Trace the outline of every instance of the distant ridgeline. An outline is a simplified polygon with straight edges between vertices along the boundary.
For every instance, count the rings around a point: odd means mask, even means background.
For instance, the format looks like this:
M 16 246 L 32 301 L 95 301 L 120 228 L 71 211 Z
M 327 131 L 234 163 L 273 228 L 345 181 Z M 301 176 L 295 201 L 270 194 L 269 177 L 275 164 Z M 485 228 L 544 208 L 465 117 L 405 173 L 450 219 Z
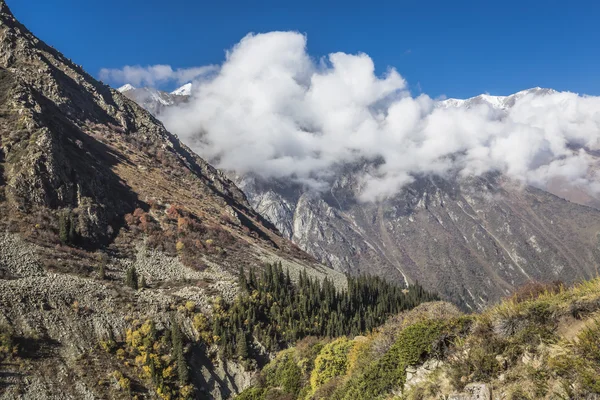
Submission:
M 267 351 L 277 351 L 298 340 L 310 336 L 321 336 L 334 337 L 346 335 L 355 336 L 367 332 L 380 325 L 390 316 L 414 307 L 423 302 L 438 300 L 437 295 L 427 292 L 417 283 L 407 288 L 403 288 L 387 282 L 378 277 L 366 276 L 348 277 L 348 290 L 338 291 L 330 280 L 319 281 L 311 278 L 304 272 L 300 274 L 298 282 L 293 283 L 288 272 L 284 272 L 281 264 L 266 265 L 259 278 L 251 268 L 247 276 L 244 270 L 240 268 L 240 286 L 243 292 L 233 304 L 227 306 L 223 301 L 216 304 L 213 322 L 213 335 L 225 357 L 256 358 L 248 344 L 254 339 L 263 345 Z

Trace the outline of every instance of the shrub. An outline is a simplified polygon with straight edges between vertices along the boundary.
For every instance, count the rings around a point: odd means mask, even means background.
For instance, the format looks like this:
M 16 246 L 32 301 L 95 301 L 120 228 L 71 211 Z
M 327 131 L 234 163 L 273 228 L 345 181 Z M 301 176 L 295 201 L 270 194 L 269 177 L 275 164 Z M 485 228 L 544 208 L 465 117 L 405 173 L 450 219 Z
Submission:
M 522 302 L 536 299 L 540 296 L 544 294 L 553 294 L 558 293 L 564 289 L 564 285 L 561 281 L 555 280 L 556 281 L 548 282 L 530 281 L 519 287 L 515 291 L 511 297 L 511 299 L 517 302 Z
M 408 326 L 402 330 L 393 346 L 382 358 L 370 364 L 363 374 L 350 381 L 344 391 L 343 399 L 362 400 L 369 400 L 386 394 L 395 388 L 403 388 L 406 378 L 406 367 L 419 364 L 432 350 L 432 345 L 448 327 L 446 321 L 426 320 Z
M 566 352 L 550 359 L 549 365 L 557 374 L 565 380 L 565 389 L 573 392 L 569 395 L 574 398 L 582 398 L 587 396 L 591 393 L 596 394 L 600 394 L 600 381 L 598 377 L 600 373 L 600 321 L 596 320 L 590 326 L 581 331 L 578 335 L 576 340 L 570 344 L 572 352 Z
M 236 397 L 237 400 L 263 400 L 265 395 L 265 389 L 257 387 L 251 387 L 245 390 Z
M 294 352 L 289 350 L 279 353 L 276 359 L 264 369 L 266 384 L 269 387 L 279 387 L 285 393 L 297 396 L 303 386 L 303 376 L 301 370 L 295 361 Z
M 354 339 L 354 344 L 350 350 L 348 354 L 348 373 L 352 373 L 355 371 L 362 371 L 369 363 L 373 361 L 374 355 L 372 351 L 372 345 L 373 341 L 372 337 L 359 337 Z
M 486 382 L 499 374 L 502 369 L 502 366 L 495 356 L 502 354 L 506 348 L 507 342 L 494 332 L 491 321 L 487 318 L 483 317 L 478 320 L 473 327 L 470 337 L 466 341 L 458 340 L 455 342 L 456 348 L 449 364 L 449 378 L 453 386 L 460 390 L 470 381 L 481 381 Z
M 132 391 L 131 390 L 131 384 L 130 380 L 123 375 L 120 371 L 116 370 L 114 371 L 113 371 L 112 375 L 116 382 L 119 388 L 119 389 L 128 392 Z
M 600 367 L 600 320 L 594 320 L 591 325 L 580 332 L 575 348 L 580 356 L 596 364 Z
M 333 378 L 345 374 L 348 367 L 348 353 L 355 343 L 344 337 L 342 337 L 325 345 L 316 358 L 310 379 L 311 386 L 313 391 Z

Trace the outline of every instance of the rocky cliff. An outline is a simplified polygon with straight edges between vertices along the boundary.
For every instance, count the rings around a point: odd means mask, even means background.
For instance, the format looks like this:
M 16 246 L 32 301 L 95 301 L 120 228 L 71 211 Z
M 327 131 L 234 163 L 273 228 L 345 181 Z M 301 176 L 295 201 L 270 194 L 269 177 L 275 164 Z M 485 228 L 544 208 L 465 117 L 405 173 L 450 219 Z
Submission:
M 353 273 L 375 273 L 397 281 L 420 282 L 456 303 L 471 308 L 481 307 L 504 296 L 528 280 L 554 280 L 576 281 L 596 274 L 596 266 L 600 261 L 600 213 L 595 209 L 575 204 L 537 188 L 524 186 L 498 175 L 470 179 L 422 177 L 394 197 L 375 203 L 360 203 L 355 200 L 360 189 L 356 179 L 356 171 L 348 170 L 339 173 L 328 193 L 316 192 L 280 182 L 264 182 L 257 178 L 243 177 L 239 183 L 256 209 L 276 224 L 279 229 L 302 248 L 336 270 Z

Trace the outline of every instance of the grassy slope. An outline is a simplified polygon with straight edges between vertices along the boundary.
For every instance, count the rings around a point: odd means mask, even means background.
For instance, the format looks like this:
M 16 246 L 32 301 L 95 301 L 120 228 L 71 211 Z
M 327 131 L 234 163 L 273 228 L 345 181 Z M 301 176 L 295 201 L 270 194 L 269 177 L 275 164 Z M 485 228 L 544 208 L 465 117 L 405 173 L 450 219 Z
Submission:
M 353 339 L 339 338 L 335 340 L 309 339 L 282 353 L 265 368 L 255 386 L 240 395 L 239 399 L 377 399 L 407 398 L 412 399 L 443 398 L 452 393 L 461 392 L 468 383 L 487 383 L 494 394 L 510 399 L 539 398 L 580 398 L 593 394 L 600 394 L 600 293 L 600 278 L 570 287 L 535 287 L 478 314 L 463 315 L 452 306 L 441 302 L 425 304 L 393 318 L 385 325 L 370 335 Z

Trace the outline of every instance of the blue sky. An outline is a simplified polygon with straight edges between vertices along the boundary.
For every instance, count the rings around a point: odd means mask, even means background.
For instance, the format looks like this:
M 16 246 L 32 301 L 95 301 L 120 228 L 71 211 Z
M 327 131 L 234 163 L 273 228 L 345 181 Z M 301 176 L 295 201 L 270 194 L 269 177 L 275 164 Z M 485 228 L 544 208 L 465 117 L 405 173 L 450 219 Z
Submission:
M 126 65 L 170 64 L 174 69 L 222 63 L 225 52 L 249 32 L 266 32 L 274 30 L 294 30 L 308 35 L 308 53 L 316 58 L 338 51 L 349 53 L 363 52 L 371 56 L 380 74 L 392 65 L 407 80 L 413 93 L 425 92 L 431 96 L 468 97 L 484 92 L 501 95 L 536 86 L 600 95 L 600 3 L 595 1 L 446 1 L 374 1 L 366 2 L 309 0 L 300 2 L 262 1 L 122 0 L 6 0 L 15 15 L 39 37 L 60 50 L 97 77 L 101 68 L 119 68 Z

